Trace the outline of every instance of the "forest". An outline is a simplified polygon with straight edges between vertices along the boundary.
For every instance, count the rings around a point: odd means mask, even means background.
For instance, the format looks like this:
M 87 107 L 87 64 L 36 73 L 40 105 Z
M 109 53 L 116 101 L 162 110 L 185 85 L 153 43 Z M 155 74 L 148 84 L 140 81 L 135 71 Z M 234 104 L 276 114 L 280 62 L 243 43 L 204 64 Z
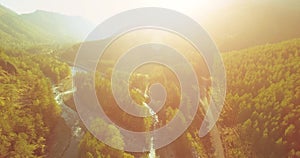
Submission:
M 0 125 L 0 153 L 1 157 L 38 157 L 46 154 L 48 137 L 60 116 L 61 110 L 55 101 L 52 89 L 52 83 L 58 83 L 60 79 L 64 78 L 70 74 L 69 67 L 64 63 L 60 62 L 49 55 L 41 54 L 15 53 L 6 53 L 10 51 L 1 50 L 0 55 L 0 79 L 1 85 L 0 92 L 1 96 L 0 101 L 1 120 Z
M 276 34 L 276 38 L 270 39 L 269 35 L 274 35 L 276 29 L 266 32 L 263 39 L 254 40 L 256 35 L 249 33 L 244 37 L 243 29 L 239 30 L 239 35 L 226 37 L 225 43 L 216 43 L 225 50 L 221 52 L 226 72 L 226 96 L 223 109 L 214 128 L 204 138 L 198 135 L 201 124 L 205 123 L 204 118 L 206 111 L 204 107 L 208 106 L 211 101 L 211 78 L 205 61 L 188 42 L 176 35 L 169 35 L 163 31 L 159 30 L 166 43 L 181 51 L 183 56 L 187 58 L 196 72 L 201 93 L 196 114 L 187 130 L 173 142 L 161 148 L 143 152 L 130 152 L 113 148 L 98 140 L 93 132 L 105 136 L 107 141 L 124 149 L 126 142 L 118 126 L 131 131 L 144 131 L 148 132 L 166 126 L 177 115 L 182 124 L 187 123 L 188 117 L 183 115 L 179 108 L 181 97 L 188 94 L 182 94 L 179 80 L 174 72 L 164 65 L 146 64 L 134 70 L 128 81 L 129 89 L 120 88 L 124 80 L 120 79 L 117 84 L 117 91 L 124 94 L 128 91 L 132 100 L 140 106 L 146 105 L 151 101 L 149 89 L 151 84 L 158 83 L 164 86 L 167 95 L 164 106 L 152 117 L 136 117 L 127 113 L 120 108 L 112 92 L 112 74 L 117 60 L 126 49 L 126 44 L 133 45 L 154 41 L 155 32 L 140 30 L 126 34 L 108 47 L 106 53 L 98 64 L 95 72 L 88 72 L 75 65 L 76 54 L 82 43 L 77 41 L 82 39 L 87 30 L 78 37 L 72 34 L 78 30 L 73 26 L 69 24 L 67 34 L 63 34 L 66 25 L 70 23 L 90 27 L 85 20 L 44 11 L 37 11 L 30 14 L 20 15 L 0 5 L 0 158 L 54 158 L 58 157 L 91 158 L 145 158 L 149 157 L 166 158 L 172 157 L 179 158 L 217 157 L 236 158 L 300 158 L 300 38 L 294 38 L 295 29 L 284 36 Z M 89 127 L 85 126 L 80 118 L 73 95 L 77 90 L 84 87 L 94 89 L 104 112 L 115 124 L 111 124 L 99 118 L 93 120 Z M 83 81 L 75 87 L 72 80 L 76 78 Z M 187 71 L 179 62 L 176 66 L 179 71 Z M 94 75 L 96 83 L 85 82 Z M 267 27 L 275 19 L 271 19 L 264 23 Z M 242 37 L 248 40 L 238 43 Z M 121 102 L 127 102 L 122 95 Z M 186 103 L 186 107 L 190 109 L 191 105 Z M 286 10 L 285 15 L 292 15 Z M 255 28 L 262 31 L 266 28 Z M 170 133 L 175 129 L 168 129 Z M 55 24 L 55 19 L 60 22 Z M 282 23 L 282 28 L 287 27 Z M 298 18 L 298 14 L 292 17 Z M 300 22 L 294 22 L 298 26 Z
M 295 39 L 279 43 L 263 45 L 245 49 L 238 51 L 226 52 L 222 54 L 227 74 L 227 92 L 225 105 L 217 124 L 223 147 L 225 157 L 300 157 L 299 133 L 300 119 L 299 99 L 300 93 L 300 53 L 300 39 Z M 33 53 L 21 51 L 2 49 L 0 64 L 1 74 L 0 78 L 1 82 L 1 138 L 0 149 L 1 157 L 17 157 L 21 155 L 25 157 L 33 157 L 46 156 L 48 151 L 48 138 L 59 118 L 62 110 L 55 101 L 51 86 L 60 83 L 71 75 L 69 66 L 57 57 L 46 53 Z M 165 105 L 158 114 L 160 124 L 157 126 L 164 126 L 174 115 L 178 114 L 178 104 L 180 95 L 178 81 L 172 72 L 164 67 L 148 65 L 134 73 L 131 79 L 131 95 L 137 103 L 147 99 L 137 92 L 137 88 L 143 91 L 149 83 L 161 82 L 166 88 L 168 97 Z M 192 157 L 196 155 L 202 157 L 215 157 L 213 139 L 214 135 L 210 134 L 202 138 L 197 135 L 198 130 L 203 118 L 204 112 L 199 108 L 196 118 L 186 132 L 175 141 L 167 146 L 156 151 L 157 157 L 166 157 L 170 155 L 177 157 Z M 126 125 L 127 129 L 140 131 L 151 130 L 153 122 L 152 118 L 137 119 L 126 114 L 118 109 L 115 101 L 110 91 L 111 87 L 110 79 L 99 72 L 95 75 L 97 79 L 96 88 L 98 96 L 108 116 L 120 125 Z M 84 128 L 86 132 L 78 145 L 79 157 L 147 157 L 147 153 L 130 153 L 114 149 L 102 143 Z M 100 120 L 95 120 L 96 127 L 101 126 L 100 133 L 112 133 L 107 138 L 122 144 L 122 136 L 117 128 Z M 75 108 L 74 104 L 69 97 L 69 106 Z M 77 75 L 86 76 L 85 72 Z M 101 70 L 110 73 L 111 71 Z M 100 98 L 105 95 L 105 99 Z M 181 120 L 184 121 L 184 115 Z
M 274 44 L 262 45 L 237 51 L 222 53 L 227 75 L 227 92 L 225 105 L 217 124 L 224 150 L 225 157 L 300 157 L 299 120 L 300 111 L 299 107 L 300 73 L 299 57 L 300 43 L 300 39 L 296 39 Z M 212 157 L 216 156 L 212 150 L 213 142 L 213 134 L 200 138 L 196 135 L 204 115 L 200 108 L 196 118 L 190 127 L 179 139 L 167 146 L 157 151 L 158 156 L 163 157 L 169 156 L 170 152 L 179 157 L 192 157 L 191 153 L 196 152 L 198 156 L 205 157 Z M 172 118 L 177 113 L 178 97 L 179 97 L 178 84 L 171 79 L 175 77 L 171 72 L 162 68 L 155 68 L 150 66 L 142 71 L 153 75 L 137 75 L 132 77 L 132 87 L 145 87 L 146 83 L 155 80 L 161 83 L 166 87 L 168 95 L 167 101 L 165 105 L 158 114 L 159 119 L 162 126 Z M 128 116 L 118 109 L 112 95 L 109 95 L 110 80 L 99 74 L 96 86 L 99 101 L 103 100 L 101 104 L 106 111 L 106 114 L 118 124 L 123 126 L 131 130 L 150 130 L 146 128 L 151 126 L 151 118 L 140 120 Z M 97 142 L 96 138 L 94 138 L 87 132 L 82 141 L 80 147 L 85 154 L 98 157 L 100 153 L 103 157 L 109 157 L 110 153 L 99 148 L 94 148 L 86 142 Z M 131 95 L 137 101 L 144 98 L 132 88 Z M 141 156 L 135 153 L 131 153 L 136 156 Z M 143 124 L 139 128 L 137 124 Z M 105 95 L 106 99 L 100 97 Z M 142 85 L 140 81 L 144 81 Z M 106 156 L 102 155 L 106 152 Z M 115 155 L 111 157 L 119 157 Z

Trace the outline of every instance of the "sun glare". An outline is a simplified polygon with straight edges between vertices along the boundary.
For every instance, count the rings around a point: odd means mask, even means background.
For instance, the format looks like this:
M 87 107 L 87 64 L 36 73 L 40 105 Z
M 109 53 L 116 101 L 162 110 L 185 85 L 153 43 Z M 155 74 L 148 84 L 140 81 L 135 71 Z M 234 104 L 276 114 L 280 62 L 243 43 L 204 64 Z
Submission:
M 214 0 L 191 0 L 187 1 L 177 0 L 165 0 L 163 1 L 158 1 L 160 6 L 176 10 L 181 11 L 188 14 L 191 13 L 199 13 L 197 12 L 205 13 L 224 7 L 230 4 L 231 0 L 224 0 L 220 1 Z
M 135 8 L 146 7 L 161 7 L 175 10 L 192 17 L 196 17 L 200 14 L 201 15 L 214 11 L 220 8 L 225 7 L 230 4 L 231 4 L 232 0 L 224 0 L 220 1 L 214 0 L 185 0 L 187 1 L 179 0 L 144 0 L 138 1 L 138 0 L 120 1 L 113 1 L 106 3 L 106 7 L 102 7 L 102 9 L 99 9 L 99 1 L 95 0 L 86 0 L 90 3 L 80 3 L 80 7 L 82 8 L 81 14 L 85 14 L 83 15 L 87 17 L 98 23 L 103 20 L 107 18 L 123 11 L 128 10 Z

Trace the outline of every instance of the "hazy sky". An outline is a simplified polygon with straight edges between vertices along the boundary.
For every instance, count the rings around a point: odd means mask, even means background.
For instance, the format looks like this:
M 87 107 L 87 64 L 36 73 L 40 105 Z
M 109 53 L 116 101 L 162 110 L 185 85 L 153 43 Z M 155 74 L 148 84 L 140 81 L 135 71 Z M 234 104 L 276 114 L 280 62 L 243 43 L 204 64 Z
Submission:
M 56 12 L 69 15 L 74 15 L 81 16 L 95 23 L 99 23 L 103 20 L 108 18 L 113 15 L 122 11 L 134 8 L 143 7 L 147 7 L 151 6 L 168 8 L 176 10 L 195 18 L 200 14 L 204 14 L 210 11 L 230 5 L 232 0 L 0 0 L 1 4 L 20 14 L 25 13 L 32 12 L 36 10 L 43 10 Z

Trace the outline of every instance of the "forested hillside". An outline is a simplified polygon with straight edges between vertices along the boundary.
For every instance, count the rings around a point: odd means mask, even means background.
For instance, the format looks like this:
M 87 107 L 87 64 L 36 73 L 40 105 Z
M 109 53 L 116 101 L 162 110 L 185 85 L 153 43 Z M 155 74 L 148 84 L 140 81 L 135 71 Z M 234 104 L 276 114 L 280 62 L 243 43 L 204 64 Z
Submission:
M 57 41 L 64 42 L 68 41 L 79 42 L 84 40 L 88 34 L 93 29 L 94 25 L 81 17 L 73 16 L 68 16 L 52 12 L 43 11 L 41 10 L 34 11 L 36 12 L 21 15 L 21 18 L 39 27 L 44 30 L 48 33 L 56 37 Z
M 228 7 L 217 9 L 207 14 L 199 14 L 199 21 L 203 26 L 211 35 L 219 48 L 222 52 L 235 50 L 239 50 L 241 49 L 269 43 L 276 43 L 282 41 L 300 37 L 300 32 L 298 28 L 300 28 L 300 16 L 299 1 L 295 0 L 284 0 L 286 1 L 276 0 L 272 1 L 266 0 L 264 1 L 254 0 L 252 1 L 234 1 L 237 3 L 233 5 L 228 4 Z
M 0 157 L 43 157 L 47 154 L 48 146 L 47 142 L 49 135 L 56 124 L 61 112 L 61 110 L 54 99 L 54 96 L 52 90 L 52 85 L 58 82 L 70 74 L 69 67 L 46 54 L 34 55 L 25 53 L 5 54 L 9 51 L 1 50 L 0 53 L 0 121 Z
M 219 130 L 224 150 L 225 157 L 256 157 L 263 158 L 268 157 L 272 158 L 293 157 L 300 157 L 300 143 L 299 145 L 300 124 L 300 38 L 279 43 L 258 46 L 238 51 L 224 53 L 223 55 L 227 76 L 227 93 L 226 100 L 223 111 L 216 126 Z M 216 148 L 214 141 L 215 135 L 211 133 L 203 138 L 199 138 L 197 134 L 203 118 L 203 111 L 199 109 L 196 119 L 189 128 L 179 139 L 165 147 L 157 150 L 157 155 L 161 157 L 165 157 L 171 154 L 177 157 L 187 156 L 192 157 L 196 155 L 203 157 L 214 157 Z M 152 67 L 147 71 L 149 76 L 139 75 L 131 77 L 133 86 L 134 87 L 142 90 L 151 80 L 155 80 L 165 85 L 169 97 L 163 109 L 158 114 L 161 127 L 176 114 L 179 94 L 176 83 L 172 81 L 173 76 L 165 70 L 161 70 Z M 109 90 L 111 86 L 110 79 L 107 79 L 99 74 L 96 80 L 96 87 L 100 101 L 106 113 L 115 123 L 120 124 L 131 130 L 148 130 L 152 123 L 151 119 L 138 120 L 128 116 L 118 110 Z M 96 140 L 91 134 L 87 133 L 83 138 L 80 146 L 82 157 L 88 156 L 95 157 L 101 155 L 107 158 L 113 150 L 109 147 Z M 133 88 L 130 96 L 144 100 L 142 95 Z M 118 129 L 112 130 L 113 133 L 118 132 Z M 102 133 L 110 132 L 103 129 Z M 117 134 L 115 139 L 120 139 Z M 136 153 L 130 153 L 136 156 Z M 114 157 L 122 157 L 120 152 L 121 155 Z M 106 96 L 104 100 L 102 96 Z
M 52 43 L 54 39 L 51 35 L 34 25 L 29 23 L 30 22 L 25 21 L 19 17 L 19 15 L 12 11 L 0 5 L 0 38 L 1 48 L 5 47 L 9 49 L 16 48 L 20 48 L 29 47 L 38 44 Z
M 20 15 L 9 9 L 5 7 L 0 4 L 0 39 L 1 47 L 10 50 L 15 49 L 20 50 L 36 48 L 42 49 L 46 49 L 50 46 L 51 47 L 59 45 L 60 46 L 67 44 L 73 43 L 84 40 L 84 39 L 92 28 L 93 28 L 93 24 L 84 19 L 80 17 L 61 15 L 61 14 L 43 11 L 37 11 L 33 13 Z
M 170 32 L 160 30 L 138 30 L 142 34 L 137 34 L 133 31 L 122 37 L 118 37 L 119 43 L 115 40 L 109 46 L 99 62 L 95 73 L 87 72 L 76 65 L 72 65 L 81 43 L 72 43 L 83 38 L 87 32 L 86 28 L 90 27 L 86 20 L 76 17 L 72 17 L 50 12 L 40 11 L 24 15 L 20 15 L 0 5 L 0 158 L 22 157 L 73 157 L 92 158 L 96 157 L 113 158 L 145 158 L 150 156 L 163 158 L 173 157 L 177 158 L 220 157 L 233 158 L 237 157 L 246 158 L 300 158 L 300 64 L 299 13 L 298 6 L 294 5 L 295 1 L 291 0 L 288 4 L 282 6 L 259 2 L 243 7 L 225 11 L 212 16 L 214 21 L 205 25 L 221 50 L 238 50 L 227 52 L 221 52 L 226 70 L 227 90 L 226 98 L 222 112 L 213 130 L 204 137 L 200 138 L 198 134 L 206 112 L 204 106 L 209 106 L 211 90 L 211 77 L 203 59 L 186 40 Z M 112 93 L 112 83 L 111 77 L 115 64 L 124 51 L 126 46 L 156 41 L 162 40 L 180 51 L 188 60 L 197 73 L 199 88 L 201 92 L 198 111 L 191 124 L 183 134 L 173 142 L 159 149 L 154 149 L 149 152 L 134 153 L 112 148 L 97 139 L 87 128 L 94 130 L 99 134 L 104 135 L 107 141 L 114 143 L 122 148 L 126 145 L 124 137 L 115 124 L 132 131 L 150 131 L 167 125 L 178 114 L 180 123 L 185 124 L 188 117 L 178 110 L 182 98 L 180 83 L 175 73 L 162 64 L 146 64 L 136 68 L 127 81 L 120 79 L 116 85 L 116 90 L 122 94 L 128 91 L 133 100 L 138 104 L 147 108 L 148 112 L 152 110 L 148 105 L 150 101 L 149 86 L 154 83 L 161 83 L 165 88 L 167 94 L 164 106 L 156 113 L 150 117 L 135 117 L 120 109 Z M 76 109 L 73 94 L 82 87 L 94 89 L 105 114 L 115 123 L 108 123 L 99 118 L 94 120 L 88 128 L 82 123 Z M 90 79 L 93 74 L 95 78 L 94 84 L 84 82 L 86 78 Z M 83 80 L 77 85 L 72 83 L 72 77 Z M 185 71 L 186 67 L 178 63 L 177 67 L 179 71 Z M 129 90 L 121 87 L 123 83 L 129 84 Z M 183 106 L 190 108 L 190 102 Z M 156 35 L 163 35 L 158 38 L 152 38 Z M 123 96 L 119 100 L 126 102 Z M 173 55 L 166 57 L 172 59 Z M 278 41 L 283 42 L 271 44 Z
M 300 127 L 300 48 L 300 39 L 296 39 L 275 44 L 265 45 L 247 49 L 240 51 L 231 52 L 223 54 L 227 75 L 227 92 L 225 108 L 219 123 L 223 128 L 225 132 L 224 143 L 228 145 L 228 149 L 227 153 L 230 158 L 232 153 L 236 157 L 272 157 L 300 157 Z M 237 138 L 232 129 L 238 129 L 239 134 Z

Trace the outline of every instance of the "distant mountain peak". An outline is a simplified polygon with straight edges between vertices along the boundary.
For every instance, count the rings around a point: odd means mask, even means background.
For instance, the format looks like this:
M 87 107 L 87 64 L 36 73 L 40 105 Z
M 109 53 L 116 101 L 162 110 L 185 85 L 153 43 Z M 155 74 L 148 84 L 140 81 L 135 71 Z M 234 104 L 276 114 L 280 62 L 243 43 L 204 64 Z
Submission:
M 22 14 L 21 17 L 26 20 L 38 26 L 47 32 L 60 38 L 61 38 L 62 41 L 66 40 L 83 41 L 84 39 L 87 35 L 94 27 L 92 23 L 85 19 L 79 16 L 72 16 L 54 12 L 41 10 L 37 10 L 32 13 Z

